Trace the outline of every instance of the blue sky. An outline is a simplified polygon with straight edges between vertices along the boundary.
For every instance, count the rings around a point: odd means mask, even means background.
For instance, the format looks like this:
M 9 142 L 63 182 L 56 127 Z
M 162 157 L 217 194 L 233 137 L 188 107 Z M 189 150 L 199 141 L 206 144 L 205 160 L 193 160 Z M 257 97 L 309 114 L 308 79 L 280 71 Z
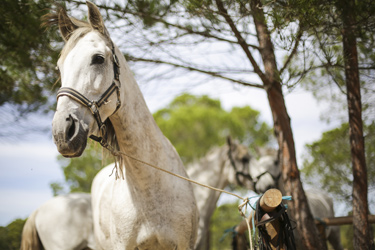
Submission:
M 63 176 L 56 159 L 58 153 L 52 140 L 45 139 L 34 142 L 8 143 L 0 144 L 0 225 L 5 225 L 17 218 L 25 218 L 40 204 L 52 197 L 52 193 L 48 183 L 55 181 L 62 180 Z
M 43 203 L 52 197 L 52 192 L 49 183 L 56 181 L 62 181 L 64 177 L 57 160 L 58 153 L 51 137 L 51 131 L 44 134 L 29 137 L 25 140 L 19 140 L 15 142 L 0 142 L 0 226 L 4 226 L 17 218 L 25 218 Z M 298 157 L 302 153 L 304 144 L 319 139 L 322 132 L 334 126 L 320 121 L 320 112 L 325 109 L 317 103 L 310 93 L 298 89 L 286 96 L 287 107 L 291 118 Z M 207 94 L 213 98 L 220 99 L 224 108 L 229 109 L 234 106 L 242 106 L 249 105 L 253 108 L 261 111 L 263 120 L 272 126 L 272 117 L 266 96 L 263 90 L 241 87 L 235 87 L 230 84 L 214 84 L 216 85 L 204 84 L 187 89 L 192 94 Z M 152 88 L 146 88 L 141 85 L 141 90 L 152 113 L 168 104 L 175 95 L 187 90 L 183 89 L 170 94 L 158 89 L 158 93 Z M 50 126 L 52 117 L 48 119 L 41 119 L 40 121 Z

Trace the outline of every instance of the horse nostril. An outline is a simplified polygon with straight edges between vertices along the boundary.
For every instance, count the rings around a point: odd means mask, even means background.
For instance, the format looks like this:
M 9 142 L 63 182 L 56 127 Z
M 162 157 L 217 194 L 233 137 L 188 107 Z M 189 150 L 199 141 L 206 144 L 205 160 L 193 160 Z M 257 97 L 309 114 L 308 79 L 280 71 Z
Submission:
M 69 117 L 65 119 L 67 120 L 66 121 L 68 122 L 67 127 L 67 138 L 65 139 L 69 140 L 74 136 L 76 129 L 75 121 L 74 120 L 72 116 L 70 114 Z

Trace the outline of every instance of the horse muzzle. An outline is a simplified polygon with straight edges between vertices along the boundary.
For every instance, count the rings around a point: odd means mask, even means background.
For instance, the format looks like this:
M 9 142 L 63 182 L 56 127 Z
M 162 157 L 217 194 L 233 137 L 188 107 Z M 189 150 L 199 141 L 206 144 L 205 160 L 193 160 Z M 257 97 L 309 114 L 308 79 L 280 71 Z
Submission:
M 77 157 L 81 156 L 86 147 L 88 135 L 88 130 L 84 128 L 88 126 L 83 125 L 74 115 L 68 114 L 64 114 L 66 115 L 55 116 L 52 123 L 52 130 L 53 138 L 58 150 L 63 156 L 68 158 Z

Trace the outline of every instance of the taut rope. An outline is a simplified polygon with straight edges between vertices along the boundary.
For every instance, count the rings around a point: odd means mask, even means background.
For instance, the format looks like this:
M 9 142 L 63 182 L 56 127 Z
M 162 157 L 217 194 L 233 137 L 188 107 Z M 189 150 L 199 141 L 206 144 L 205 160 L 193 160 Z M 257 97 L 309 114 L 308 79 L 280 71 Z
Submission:
M 244 198 L 238 195 L 231 192 L 227 191 L 217 188 L 192 180 L 188 178 L 161 168 L 157 166 L 138 159 L 130 155 L 120 151 L 115 150 L 111 147 L 108 144 L 105 148 L 109 150 L 114 156 L 118 156 L 123 155 L 131 159 L 139 162 L 169 174 L 179 178 L 198 185 L 208 188 L 213 190 L 231 195 L 236 197 L 244 201 L 244 202 L 248 200 L 248 198 Z
M 111 152 L 112 155 L 116 156 L 120 156 L 122 155 L 151 167 L 153 168 L 169 174 L 176 177 L 187 181 L 215 191 L 228 194 L 234 196 L 243 201 L 238 207 L 239 212 L 244 219 L 245 219 L 248 229 L 250 241 L 250 249 L 253 249 L 251 235 L 251 228 L 245 214 L 246 212 L 246 208 L 247 204 L 251 204 L 249 202 L 249 198 L 244 198 L 234 193 L 217 188 L 192 180 L 186 177 L 180 175 L 161 168 L 157 166 L 138 159 L 132 156 L 121 151 L 116 150 L 107 143 L 103 143 L 102 146 Z M 245 212 L 241 211 L 245 206 Z M 117 172 L 117 168 L 116 166 L 116 170 Z

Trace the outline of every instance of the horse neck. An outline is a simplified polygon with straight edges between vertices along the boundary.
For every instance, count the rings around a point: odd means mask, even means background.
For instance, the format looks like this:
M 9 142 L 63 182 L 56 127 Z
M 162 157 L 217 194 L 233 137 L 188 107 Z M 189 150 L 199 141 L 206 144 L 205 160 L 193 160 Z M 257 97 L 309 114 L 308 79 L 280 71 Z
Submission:
M 226 154 L 226 147 L 221 147 L 221 148 L 214 150 L 209 153 L 203 158 L 201 158 L 199 162 L 192 164 L 188 166 L 188 173 L 191 178 L 204 184 L 205 184 L 222 189 L 228 184 L 228 176 L 229 160 Z
M 174 148 L 164 136 L 155 122 L 151 113 L 148 108 L 141 92 L 123 56 L 120 56 L 121 108 L 110 118 L 113 125 L 120 151 L 140 160 L 177 173 L 178 174 L 184 174 L 180 171 L 175 170 L 183 168 L 182 163 Z M 153 176 L 161 175 L 161 171 L 156 171 L 150 167 L 140 162 L 123 156 L 123 174 L 126 168 L 126 175 L 130 175 L 134 178 L 142 179 L 142 176 L 150 176 L 151 171 Z M 158 179 L 156 178 L 146 178 L 146 181 L 151 181 L 148 179 Z
M 208 154 L 198 162 L 193 164 L 189 165 L 187 171 L 190 178 L 194 180 L 210 186 L 222 189 L 228 184 L 228 174 L 229 160 L 226 154 L 225 146 L 220 148 Z M 196 185 L 193 185 L 195 195 L 200 214 L 202 218 L 211 215 L 215 209 L 216 205 L 221 193 L 207 188 Z

